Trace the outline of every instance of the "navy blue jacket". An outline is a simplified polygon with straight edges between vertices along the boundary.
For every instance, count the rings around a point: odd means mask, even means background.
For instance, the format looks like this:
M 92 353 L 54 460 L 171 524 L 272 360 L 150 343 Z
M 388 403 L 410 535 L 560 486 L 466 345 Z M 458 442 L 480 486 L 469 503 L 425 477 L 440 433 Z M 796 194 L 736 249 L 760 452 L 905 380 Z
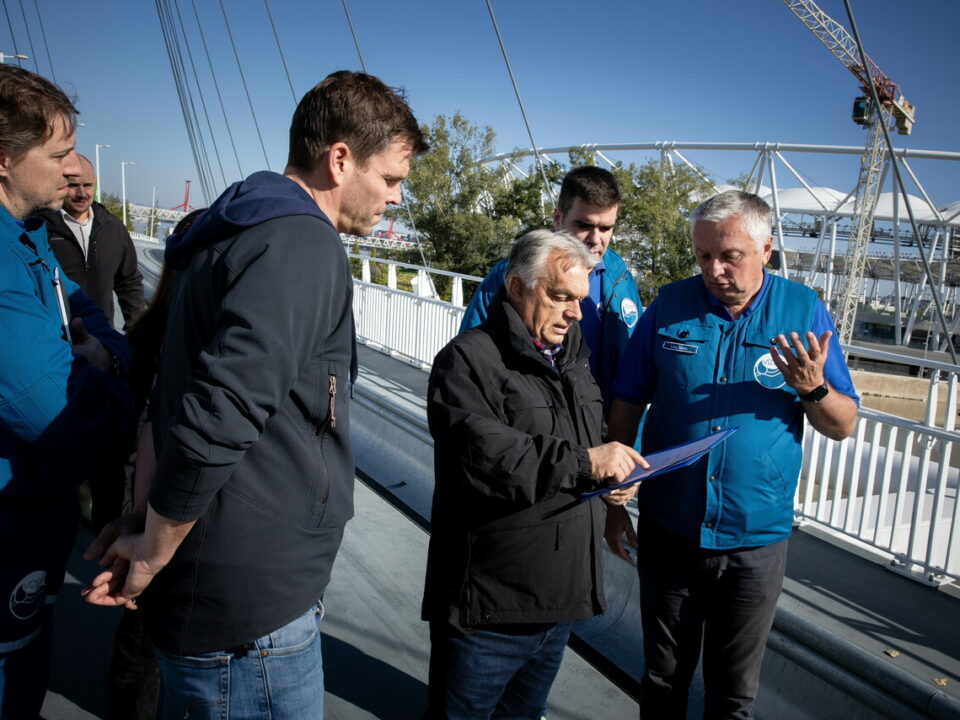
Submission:
M 592 363 L 596 369 L 595 378 L 600 388 L 605 404 L 609 403 L 611 386 L 622 356 L 642 310 L 639 295 L 633 278 L 623 260 L 609 247 L 603 255 L 605 269 L 601 276 L 600 347 L 589 347 L 592 356 L 600 359 L 600 363 Z M 475 291 L 464 313 L 460 328 L 461 333 L 484 322 L 488 315 L 490 306 L 497 293 L 504 285 L 504 273 L 508 259 L 503 259 L 494 266 Z
M 156 646 L 177 655 L 193 655 L 245 644 L 290 622 L 323 596 L 347 520 L 351 517 L 354 463 L 349 433 L 349 401 L 354 353 L 351 274 L 339 235 L 305 190 L 288 178 L 262 171 L 229 188 L 184 236 L 170 239 L 166 261 L 178 269 L 152 408 L 158 464 L 149 503 L 164 518 L 197 522 L 166 568 L 157 575 L 140 604 Z

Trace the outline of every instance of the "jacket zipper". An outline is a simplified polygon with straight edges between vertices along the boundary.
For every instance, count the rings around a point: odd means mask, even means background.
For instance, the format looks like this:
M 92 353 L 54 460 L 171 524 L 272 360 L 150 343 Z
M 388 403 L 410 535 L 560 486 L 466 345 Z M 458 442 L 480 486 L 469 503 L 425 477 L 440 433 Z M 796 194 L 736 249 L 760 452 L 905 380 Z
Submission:
M 335 402 L 337 389 L 336 376 L 334 375 L 330 375 L 328 380 L 328 414 L 329 416 L 328 427 L 335 427 L 336 423 L 335 410 Z

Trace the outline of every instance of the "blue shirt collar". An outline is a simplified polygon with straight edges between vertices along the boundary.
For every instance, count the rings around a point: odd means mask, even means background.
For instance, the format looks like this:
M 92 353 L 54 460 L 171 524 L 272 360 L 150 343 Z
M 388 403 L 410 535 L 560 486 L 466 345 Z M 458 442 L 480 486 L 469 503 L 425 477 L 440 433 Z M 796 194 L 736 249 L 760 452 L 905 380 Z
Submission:
M 741 317 L 749 316 L 759 305 L 763 299 L 767 291 L 769 284 L 769 274 L 765 268 L 763 268 L 763 278 L 761 287 L 754 298 L 742 312 Z M 713 311 L 729 319 L 730 315 L 726 308 L 709 290 L 704 283 L 702 287 L 707 297 L 708 303 Z

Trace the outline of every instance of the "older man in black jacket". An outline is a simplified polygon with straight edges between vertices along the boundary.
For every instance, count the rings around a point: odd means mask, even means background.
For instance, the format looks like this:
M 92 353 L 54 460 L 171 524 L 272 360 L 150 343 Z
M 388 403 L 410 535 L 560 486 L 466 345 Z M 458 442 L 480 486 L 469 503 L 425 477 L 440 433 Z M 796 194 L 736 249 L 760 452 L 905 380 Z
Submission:
M 597 260 L 571 235 L 538 229 L 517 240 L 505 269 L 505 289 L 493 300 L 487 322 L 455 338 L 436 357 L 428 388 L 428 420 L 435 443 L 435 486 L 423 616 L 431 625 L 430 697 L 429 718 L 541 718 L 573 623 L 603 612 L 601 545 L 605 519 L 605 506 L 600 500 L 580 501 L 577 496 L 602 484 L 620 482 L 642 459 L 630 446 L 603 442 L 602 399 L 587 362 L 589 353 L 579 331 L 580 301 L 588 292 L 588 274 Z M 619 502 L 622 496 L 614 493 L 607 501 Z
M 96 180 L 93 168 L 88 159 L 80 155 L 81 174 L 68 178 L 68 192 L 61 210 L 42 210 L 38 214 L 46 221 L 50 245 L 63 270 L 102 310 L 112 325 L 115 316 L 113 296 L 116 292 L 126 331 L 144 308 L 143 278 L 139 271 L 136 249 L 124 224 L 93 198 Z

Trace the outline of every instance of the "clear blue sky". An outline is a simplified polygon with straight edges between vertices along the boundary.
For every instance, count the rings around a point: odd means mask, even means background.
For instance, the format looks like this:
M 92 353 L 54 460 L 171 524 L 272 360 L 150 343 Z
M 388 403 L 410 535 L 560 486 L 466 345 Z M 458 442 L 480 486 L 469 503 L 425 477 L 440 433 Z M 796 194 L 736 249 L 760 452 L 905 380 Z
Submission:
M 571 0 L 492 0 L 538 145 L 546 147 L 590 142 L 711 141 L 863 145 L 865 133 L 848 119 L 857 82 L 779 0 L 691 1 L 612 0 L 588 3 Z M 104 191 L 119 192 L 121 159 L 137 163 L 127 171 L 127 194 L 134 202 L 149 204 L 152 185 L 162 185 L 159 204 L 169 207 L 182 201 L 184 179 L 196 176 L 154 3 L 106 0 L 78 5 L 61 0 L 38 0 L 57 81 L 76 96 L 85 126 L 78 129 L 78 148 L 92 158 L 95 142 L 113 146 L 100 152 Z M 484 0 L 347 0 L 368 71 L 405 90 L 421 123 L 458 110 L 473 122 L 494 127 L 498 152 L 529 146 Z M 957 33 L 960 26 L 960 4 L 954 0 L 852 0 L 867 51 L 920 109 L 914 135 L 894 138 L 899 146 L 960 152 Z M 294 105 L 262 0 L 225 0 L 273 170 L 283 169 L 288 125 Z M 297 96 L 335 69 L 359 69 L 358 57 L 339 1 L 269 0 Z M 216 0 L 196 1 L 246 175 L 265 165 Z M 228 182 L 239 177 L 198 38 L 190 0 L 179 0 Z M 960 163 L 913 163 L 938 206 L 960 198 Z M 856 159 L 798 160 L 811 183 L 848 189 L 856 179 Z M 692 153 L 688 156 L 723 180 L 749 169 L 752 154 Z M 18 2 L 7 2 L 11 25 L 0 15 L 0 52 L 13 53 L 13 35 L 19 51 L 32 56 Z M 33 2 L 24 0 L 40 73 L 50 73 Z M 820 0 L 821 8 L 846 24 L 841 0 Z M 620 159 L 642 161 L 644 156 L 624 154 Z M 781 176 L 781 186 L 797 184 Z M 202 204 L 197 191 L 191 204 Z

